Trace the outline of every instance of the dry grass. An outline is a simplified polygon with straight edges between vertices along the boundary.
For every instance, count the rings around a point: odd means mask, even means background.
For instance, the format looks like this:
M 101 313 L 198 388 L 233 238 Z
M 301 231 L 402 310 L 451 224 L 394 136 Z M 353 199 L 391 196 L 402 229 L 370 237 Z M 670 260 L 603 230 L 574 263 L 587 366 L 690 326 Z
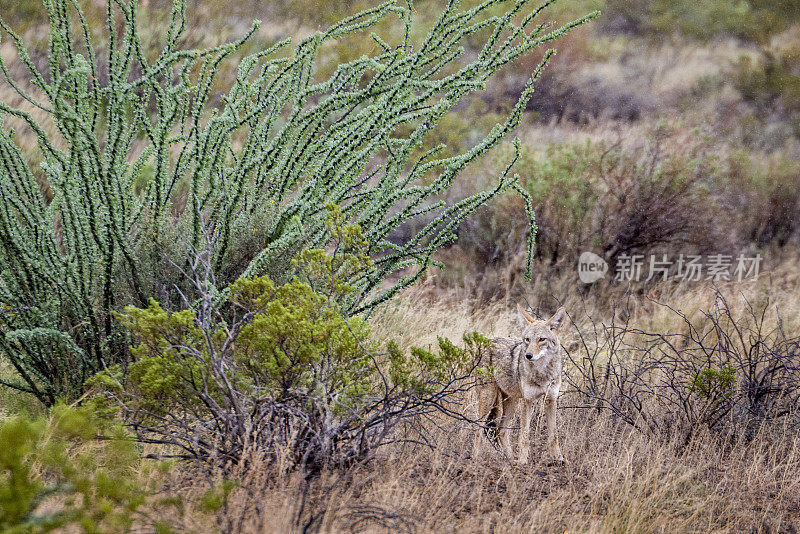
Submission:
M 437 431 L 441 447 L 433 450 L 412 447 L 388 451 L 381 459 L 343 475 L 332 473 L 310 483 L 295 475 L 273 480 L 256 463 L 250 466 L 218 517 L 222 530 L 247 532 L 338 531 L 375 532 L 379 531 L 550 532 L 791 532 L 800 526 L 800 439 L 783 428 L 764 428 L 754 441 L 721 448 L 712 436 L 699 437 L 681 451 L 671 441 L 657 442 L 617 426 L 609 417 L 562 409 L 561 443 L 569 462 L 565 467 L 551 467 L 536 458 L 527 466 L 513 466 L 497 454 L 470 459 L 472 429 L 450 426 Z M 200 495 L 208 485 L 198 479 L 187 483 L 188 494 Z M 205 531 L 209 518 L 198 516 L 192 527 Z
M 385 448 L 376 460 L 343 473 L 331 472 L 309 481 L 299 473 L 281 474 L 254 457 L 244 470 L 230 474 L 239 484 L 221 510 L 211 516 L 190 510 L 181 522 L 191 530 L 203 531 L 218 528 L 226 532 L 416 532 L 439 531 L 480 532 L 795 532 L 800 531 L 800 435 L 786 420 L 763 424 L 751 440 L 697 432 L 687 444 L 678 432 L 647 437 L 607 413 L 579 407 L 575 393 L 566 392 L 560 401 L 558 434 L 568 465 L 556 466 L 546 464 L 543 437 L 536 426 L 533 460 L 527 465 L 514 465 L 496 451 L 472 458 L 473 425 L 442 419 L 427 424 L 436 448 L 411 443 Z M 434 344 L 438 334 L 454 338 L 476 329 L 490 335 L 510 335 L 516 331 L 516 315 L 500 301 L 480 308 L 455 293 L 446 294 L 429 284 L 417 287 L 372 316 L 373 334 L 380 338 L 394 337 L 402 346 Z M 800 324 L 797 272 L 787 260 L 756 281 L 722 287 L 737 310 L 746 299 L 771 299 L 770 315 L 779 309 L 786 328 L 794 332 Z M 663 285 L 650 290 L 674 306 L 695 314 L 713 301 L 713 286 L 675 287 Z M 173 471 L 168 488 L 198 502 L 211 485 L 223 481 L 220 473 L 201 476 L 186 466 Z M 630 309 L 631 323 L 670 332 L 680 328 L 677 318 L 633 295 L 639 304 Z M 568 277 L 552 285 L 566 292 L 559 296 L 570 307 L 601 316 L 613 289 L 598 287 L 598 301 L 568 290 Z M 579 323 L 563 336 L 565 345 L 576 342 L 581 313 L 572 313 Z M 473 399 L 464 397 L 461 408 L 471 415 Z

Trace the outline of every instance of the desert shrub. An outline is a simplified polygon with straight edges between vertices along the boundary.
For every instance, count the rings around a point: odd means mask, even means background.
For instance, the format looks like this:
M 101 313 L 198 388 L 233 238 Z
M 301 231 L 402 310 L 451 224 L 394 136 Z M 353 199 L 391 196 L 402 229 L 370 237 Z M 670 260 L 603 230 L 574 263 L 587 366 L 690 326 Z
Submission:
M 153 300 L 147 308 L 127 307 L 120 319 L 136 340 L 126 377 L 115 367 L 96 376 L 91 383 L 111 405 L 119 408 L 142 440 L 171 446 L 167 454 L 225 465 L 236 465 L 251 448 L 263 452 L 269 464 L 303 468 L 311 472 L 368 459 L 384 444 L 413 438 L 412 427 L 432 412 L 450 413 L 447 404 L 470 385 L 468 378 L 481 349 L 489 341 L 476 334 L 465 337 L 465 348 L 440 338 L 438 353 L 415 347 L 407 356 L 390 340 L 384 352 L 369 336 L 369 325 L 363 318 L 347 316 L 342 310 L 356 289 L 348 283 L 346 273 L 372 267 L 365 236 L 357 225 L 341 225 L 341 212 L 332 207 L 331 230 L 339 237 L 332 254 L 318 249 L 305 250 L 295 258 L 301 274 L 291 282 L 277 283 L 267 276 L 238 280 L 229 287 L 229 301 L 217 307 L 214 287 L 209 281 L 211 254 L 202 255 L 194 278 L 202 299 L 188 309 L 171 313 Z
M 774 243 L 781 247 L 797 238 L 800 229 L 798 225 L 800 211 L 800 165 L 781 154 L 776 154 L 768 158 L 760 158 L 744 150 L 730 152 L 726 159 L 721 184 L 720 204 L 726 212 L 735 214 L 736 219 L 731 221 L 730 229 L 736 232 L 740 241 L 745 243 L 750 242 L 762 247 Z
M 466 151 L 450 156 L 440 155 L 440 147 L 422 153 L 416 148 L 457 103 L 481 88 L 502 67 L 595 16 L 590 15 L 551 31 L 533 24 L 539 9 L 522 16 L 528 1 L 489 0 L 462 12 L 455 1 L 447 5 L 421 42 L 411 42 L 413 7 L 389 1 L 347 18 L 300 41 L 291 52 L 287 40 L 240 58 L 232 88 L 219 98 L 213 90 L 215 77 L 257 33 L 258 22 L 238 41 L 206 49 L 185 50 L 179 45 L 186 29 L 185 0 L 174 0 L 163 50 L 149 54 L 141 39 L 138 3 L 108 1 L 103 53 L 77 1 L 44 2 L 49 18 L 49 62 L 40 70 L 17 35 L 5 21 L 0 21 L 3 37 L 14 45 L 27 80 L 16 80 L 3 62 L 3 75 L 23 103 L 22 109 L 0 102 L 0 192 L 4 199 L 0 210 L 1 350 L 20 377 L 2 384 L 30 392 L 46 403 L 79 394 L 86 377 L 107 366 L 125 362 L 127 342 L 112 313 L 127 304 L 146 305 L 151 297 L 174 305 L 190 289 L 180 274 L 188 252 L 209 235 L 213 243 L 215 280 L 222 288 L 238 278 L 268 274 L 285 282 L 295 274 L 287 259 L 303 248 L 323 248 L 333 240 L 326 227 L 325 203 L 332 202 L 365 230 L 374 264 L 372 271 L 349 281 L 355 287 L 347 315 L 369 310 L 421 277 L 433 261 L 434 252 L 451 242 L 458 224 L 476 209 L 504 191 L 524 192 L 506 171 L 491 188 L 448 203 L 430 203 L 448 190 L 464 168 L 496 145 L 519 123 L 536 79 L 552 52 L 547 52 L 512 110 L 482 139 Z M 388 17 L 398 17 L 404 30 L 388 42 L 373 33 L 374 52 L 338 66 L 330 78 L 318 80 L 314 73 L 320 48 L 356 32 L 366 32 Z M 478 33 L 486 38 L 472 61 L 454 68 L 463 40 Z M 402 243 L 390 239 L 397 226 L 423 217 L 426 223 Z M 16 128 L 36 137 L 38 148 L 32 156 L 19 147 Z M 529 210 L 527 249 L 533 247 L 533 220 Z M 398 272 L 409 273 L 386 287 L 382 283 Z
M 734 63 L 729 76 L 734 86 L 746 100 L 756 105 L 760 112 L 764 113 L 768 111 L 776 113 L 785 121 L 796 124 L 800 114 L 800 46 L 796 45 L 788 48 L 773 50 L 769 48 L 763 48 L 759 57 L 742 56 Z M 800 133 L 795 129 L 795 135 Z
M 719 206 L 710 186 L 720 172 L 716 163 L 701 147 L 686 148 L 671 135 L 667 126 L 661 126 L 646 145 L 640 144 L 630 148 L 618 143 L 590 141 L 551 145 L 540 151 L 527 146 L 522 150 L 514 168 L 536 207 L 536 218 L 539 231 L 535 257 L 549 263 L 573 266 L 582 250 L 593 250 L 602 255 L 613 265 L 621 254 L 643 253 L 667 245 L 680 245 L 686 250 L 703 250 L 727 245 L 719 238 L 720 230 L 715 222 Z M 519 225 L 523 212 L 521 203 L 510 197 L 504 198 L 480 211 L 462 226 L 459 242 L 462 248 L 476 253 L 485 265 L 505 265 L 518 260 L 524 235 Z
M 800 4 L 793 0 L 747 0 L 751 7 L 750 12 L 741 25 L 746 29 L 749 38 L 758 41 L 767 42 L 772 35 L 782 32 L 792 25 L 800 21 Z
M 92 407 L 72 408 L 59 404 L 54 407 L 49 416 L 32 420 L 19 415 L 0 422 L 0 530 L 6 533 L 48 532 L 60 529 L 76 529 L 88 533 L 130 532 L 135 521 L 149 523 L 141 511 L 142 506 L 155 492 L 155 488 L 145 487 L 138 476 L 141 469 L 137 446 L 119 423 L 113 423 L 95 415 Z M 150 524 L 162 532 L 169 532 L 168 524 Z
M 567 379 L 578 395 L 600 410 L 608 410 L 621 420 L 646 433 L 656 435 L 677 431 L 687 440 L 701 428 L 717 433 L 752 437 L 761 424 L 783 418 L 793 425 L 800 423 L 800 338 L 784 332 L 778 313 L 776 324 L 766 317 L 771 302 L 745 302 L 741 313 L 736 313 L 724 295 L 717 290 L 713 306 L 694 317 L 665 306 L 684 327 L 681 331 L 665 333 L 631 327 L 628 322 L 612 319 L 609 324 L 594 324 L 576 349 L 567 351 L 570 363 Z
M 41 18 L 44 14 L 44 10 L 39 2 L 31 0 L 0 0 L 0 13 L 2 13 L 4 18 L 24 27 L 25 27 Z
M 701 41 L 706 41 L 723 36 L 732 36 L 755 41 L 767 41 L 769 37 L 782 31 L 800 18 L 800 10 L 794 0 L 781 0 L 774 2 L 767 0 L 738 0 L 731 2 L 723 0 L 701 0 L 693 2 L 686 0 L 671 1 L 665 0 L 608 0 L 600 7 L 607 13 L 603 25 L 606 30 L 630 32 L 660 38 L 678 33 L 682 36 Z
M 751 5 L 745 0 L 728 1 L 724 0 L 708 0 L 696 1 L 680 0 L 676 1 L 660 0 L 654 0 L 650 3 L 649 10 L 648 25 L 651 31 L 668 34 L 677 31 L 686 36 L 701 40 L 708 40 L 716 36 L 728 34 L 741 36 L 746 35 L 746 28 L 743 22 L 751 10 Z
M 732 396 L 736 377 L 735 370 L 732 366 L 726 364 L 719 369 L 707 367 L 692 377 L 689 386 L 689 390 L 693 393 L 703 398 L 711 400 L 722 401 Z

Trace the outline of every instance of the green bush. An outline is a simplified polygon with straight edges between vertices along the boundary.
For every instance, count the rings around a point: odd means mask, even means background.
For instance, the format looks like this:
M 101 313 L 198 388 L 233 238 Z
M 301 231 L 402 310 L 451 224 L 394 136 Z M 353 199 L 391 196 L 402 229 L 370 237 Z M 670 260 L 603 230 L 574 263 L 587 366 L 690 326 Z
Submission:
M 110 406 L 120 408 L 141 439 L 174 447 L 170 454 L 227 466 L 240 462 L 252 448 L 273 461 L 284 458 L 284 464 L 315 471 L 325 466 L 339 466 L 371 457 L 375 449 L 388 442 L 413 438 L 392 432 L 400 424 L 435 411 L 449 413 L 445 405 L 464 389 L 479 353 L 489 341 L 476 334 L 466 336 L 463 349 L 441 338 L 437 354 L 414 347 L 408 356 L 390 341 L 385 352 L 369 336 L 368 322 L 358 317 L 349 317 L 342 311 L 355 289 L 341 278 L 346 273 L 370 268 L 365 236 L 357 225 L 342 225 L 341 211 L 331 205 L 330 230 L 339 238 L 331 254 L 318 250 L 304 250 L 296 259 L 300 275 L 292 281 L 281 284 L 266 276 L 238 280 L 228 288 L 229 300 L 218 308 L 212 290 L 190 309 L 171 313 L 154 301 L 146 308 L 127 307 L 120 320 L 137 342 L 131 351 L 134 359 L 125 378 L 117 367 L 100 373 L 90 383 Z M 210 288 L 205 273 L 195 283 Z
M 748 0 L 752 10 L 741 24 L 749 33 L 750 38 L 757 41 L 768 42 L 771 36 L 781 32 L 791 25 L 800 21 L 800 4 L 795 0 Z
M 649 7 L 649 15 L 648 26 L 653 32 L 670 34 L 677 31 L 686 36 L 701 40 L 708 40 L 716 36 L 723 35 L 747 36 L 747 29 L 744 23 L 751 10 L 750 4 L 745 0 L 702 0 L 698 1 L 684 0 L 653 0 Z
M 745 150 L 738 150 L 730 153 L 726 159 L 724 167 L 725 175 L 721 184 L 723 188 L 722 202 L 736 215 L 736 220 L 731 222 L 731 228 L 740 242 L 766 246 L 773 243 L 783 247 L 800 233 L 798 222 L 800 213 L 800 164 L 778 153 L 767 159 L 760 158 Z
M 693 376 L 689 385 L 689 390 L 704 399 L 709 400 L 725 401 L 729 400 L 734 391 L 735 379 L 735 368 L 729 365 L 725 365 L 718 369 L 707 367 Z
M 20 416 L 15 416 L 0 423 L 0 531 L 7 533 L 48 532 L 58 529 L 76 529 L 88 533 L 130 532 L 135 520 L 148 522 L 141 512 L 142 505 L 154 494 L 154 488 L 143 487 L 138 477 L 141 468 L 135 443 L 118 423 L 112 423 L 94 415 L 92 407 L 72 408 L 59 404 L 54 407 L 49 417 L 33 420 Z M 160 532 L 166 532 L 167 526 L 162 524 Z
M 224 287 L 241 276 L 251 278 L 266 274 L 283 283 L 296 274 L 288 259 L 303 248 L 320 249 L 335 240 L 326 227 L 326 203 L 339 204 L 345 217 L 363 227 L 374 266 L 347 282 L 353 286 L 347 315 L 368 311 L 420 278 L 433 263 L 434 253 L 454 240 L 454 231 L 467 216 L 505 190 L 525 194 L 511 174 L 502 172 L 495 186 L 449 203 L 436 202 L 468 165 L 494 147 L 516 127 L 533 92 L 533 83 L 552 54 L 550 50 L 532 74 L 516 105 L 481 139 L 462 154 L 442 155 L 440 145 L 421 154 L 418 147 L 454 106 L 484 85 L 501 68 L 595 16 L 596 12 L 552 31 L 533 25 L 538 9 L 523 17 L 528 1 L 491 0 L 461 11 L 457 2 L 448 3 L 423 39 L 412 43 L 413 7 L 389 1 L 347 18 L 300 41 L 292 51 L 287 40 L 238 58 L 257 32 L 258 22 L 238 41 L 207 49 L 181 49 L 186 27 L 185 0 L 174 0 L 162 52 L 152 53 L 152 35 L 144 42 L 137 2 L 107 1 L 107 18 L 102 39 L 74 0 L 48 0 L 49 60 L 43 72 L 8 23 L 0 19 L 2 38 L 16 47 L 20 69 L 29 79 L 15 79 L 5 63 L 0 64 L 6 81 L 36 113 L 0 102 L 0 236 L 0 353 L 11 362 L 20 377 L 1 383 L 33 394 L 46 404 L 80 395 L 85 378 L 105 367 L 126 363 L 127 339 L 112 313 L 131 303 L 144 307 L 152 297 L 174 306 L 195 291 L 181 274 L 192 251 L 212 243 L 215 284 Z M 404 30 L 382 38 L 372 32 L 373 52 L 338 65 L 330 78 L 316 76 L 320 49 L 357 32 L 366 33 L 391 16 L 397 18 Z M 484 38 L 472 62 L 458 63 L 464 41 L 478 35 Z M 416 219 L 426 221 L 403 243 L 391 238 L 397 227 Z M 225 68 L 237 71 L 231 88 L 223 94 L 216 93 L 215 78 Z M 37 138 L 37 148 L 31 153 L 20 148 L 18 131 Z M 533 247 L 533 219 L 529 209 L 528 251 Z
M 716 160 L 702 149 L 681 151 L 673 146 L 674 137 L 668 125 L 661 125 L 655 131 L 648 146 L 628 148 L 619 143 L 589 141 L 551 145 L 542 150 L 524 147 L 513 168 L 536 207 L 536 218 L 539 231 L 535 256 L 545 262 L 572 266 L 582 251 L 591 250 L 603 255 L 613 265 L 620 254 L 642 253 L 667 244 L 680 244 L 687 250 L 708 249 L 719 243 L 715 221 L 718 211 L 717 202 L 710 193 L 710 185 L 721 172 L 714 167 Z M 461 230 L 460 245 L 481 257 L 477 264 L 506 266 L 515 262 L 522 251 L 518 221 L 524 212 L 521 203 L 504 196 L 500 201 L 480 212 Z M 500 153 L 495 164 L 499 166 L 507 154 Z
M 657 38 L 676 34 L 700 41 L 708 41 L 716 37 L 729 36 L 765 43 L 771 36 L 781 32 L 800 19 L 800 5 L 794 0 L 696 0 L 607 0 L 597 7 L 606 11 L 606 22 L 619 27 L 620 19 L 624 22 L 623 28 Z
M 759 58 L 754 59 L 748 56 L 741 56 L 733 66 L 731 77 L 733 84 L 745 99 L 756 104 L 763 110 L 778 108 L 793 113 L 795 117 L 800 117 L 800 45 L 788 49 L 775 51 L 764 49 Z
M 3 17 L 19 25 L 26 27 L 44 17 L 45 12 L 40 2 L 31 0 L 0 0 L 0 13 L 2 13 Z

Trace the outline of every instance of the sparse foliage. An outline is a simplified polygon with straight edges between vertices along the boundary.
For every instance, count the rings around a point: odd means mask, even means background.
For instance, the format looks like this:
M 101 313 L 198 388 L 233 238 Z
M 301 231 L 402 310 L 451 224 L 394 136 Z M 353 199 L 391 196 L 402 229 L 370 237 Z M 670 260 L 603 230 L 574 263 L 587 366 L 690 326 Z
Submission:
M 800 338 L 784 333 L 780 320 L 772 327 L 766 318 L 769 303 L 753 304 L 746 301 L 744 314 L 734 314 L 726 297 L 717 291 L 713 307 L 693 319 L 679 310 L 669 309 L 684 325 L 684 331 L 663 333 L 633 328 L 615 318 L 610 324 L 596 324 L 581 340 L 581 348 L 567 353 L 572 364 L 566 377 L 576 392 L 600 410 L 608 410 L 625 422 L 646 433 L 656 435 L 678 429 L 687 439 L 701 427 L 717 432 L 727 430 L 746 437 L 752 436 L 761 423 L 787 417 L 794 426 L 800 422 Z

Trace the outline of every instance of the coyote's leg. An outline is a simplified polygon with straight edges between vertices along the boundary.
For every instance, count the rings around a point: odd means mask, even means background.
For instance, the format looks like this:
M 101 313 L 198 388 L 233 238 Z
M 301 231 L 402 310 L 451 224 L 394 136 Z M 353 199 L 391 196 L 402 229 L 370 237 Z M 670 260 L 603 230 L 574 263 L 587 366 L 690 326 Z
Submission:
M 502 449 L 509 459 L 513 459 L 513 452 L 509 437 L 511 424 L 516 410 L 517 399 L 513 399 L 510 397 L 505 397 L 502 402 L 502 416 L 499 421 L 499 426 L 498 433 L 500 445 Z
M 481 451 L 485 433 L 488 426 L 491 422 L 489 419 L 497 404 L 497 411 L 501 410 L 502 406 L 499 402 L 497 389 L 492 385 L 479 386 L 476 387 L 476 413 L 475 420 L 480 425 L 477 430 L 475 437 L 473 451 L 473 457 L 477 457 Z
M 548 394 L 545 397 L 545 410 L 547 430 L 547 450 L 552 459 L 559 462 L 563 462 L 564 458 L 562 454 L 557 440 L 556 431 L 556 398 Z
M 533 414 L 533 409 L 532 402 L 526 399 L 522 399 L 520 402 L 520 430 L 518 440 L 519 462 L 523 464 L 527 463 L 531 446 L 530 433 L 531 422 Z

